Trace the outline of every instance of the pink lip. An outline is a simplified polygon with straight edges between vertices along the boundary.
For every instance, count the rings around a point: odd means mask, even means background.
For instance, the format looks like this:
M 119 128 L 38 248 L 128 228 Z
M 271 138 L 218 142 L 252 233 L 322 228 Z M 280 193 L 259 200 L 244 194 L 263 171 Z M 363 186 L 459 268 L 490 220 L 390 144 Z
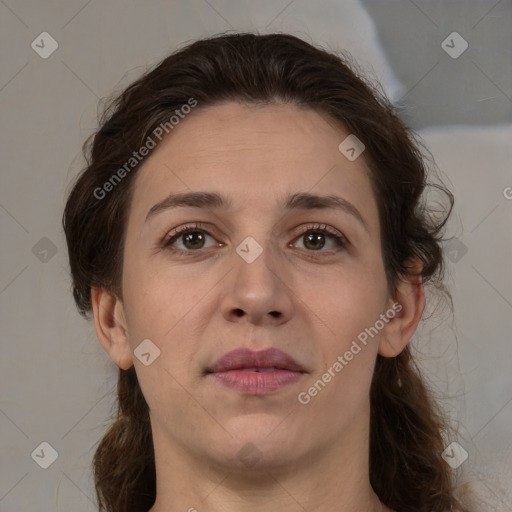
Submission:
M 211 374 L 223 384 L 245 394 L 261 395 L 273 392 L 300 379 L 305 371 L 291 356 L 277 349 L 273 348 L 258 351 L 254 351 L 247 348 L 239 348 L 227 353 L 206 370 L 207 375 Z

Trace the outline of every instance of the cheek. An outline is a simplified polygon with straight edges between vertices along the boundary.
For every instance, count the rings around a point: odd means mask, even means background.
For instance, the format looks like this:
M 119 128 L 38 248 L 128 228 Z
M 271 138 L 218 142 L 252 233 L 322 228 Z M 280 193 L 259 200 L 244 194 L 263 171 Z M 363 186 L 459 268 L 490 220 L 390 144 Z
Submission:
M 132 258 L 128 256 L 125 260 L 123 275 L 123 296 L 130 339 L 131 344 L 137 343 L 138 338 L 154 338 L 159 346 L 158 339 L 176 323 L 179 317 L 179 311 L 180 303 L 177 299 L 181 294 L 170 285 L 166 276 L 159 275 L 147 264 L 143 264 L 143 259 Z
M 207 275 L 203 275 L 196 272 L 188 276 L 177 266 L 171 267 L 160 258 L 153 265 L 147 260 L 127 257 L 123 278 L 123 296 L 130 339 L 130 344 L 134 347 L 144 338 L 153 339 L 156 345 L 162 348 L 170 346 L 178 349 L 181 344 L 176 341 L 183 339 L 183 334 L 188 333 L 188 346 L 193 340 L 190 330 L 190 325 L 197 329 L 201 324 L 205 306 L 209 301 L 205 300 L 216 281 L 213 275 L 209 280 Z
M 383 269 L 362 264 L 344 268 L 318 279 L 311 277 L 304 283 L 300 294 L 305 306 L 318 316 L 319 322 L 325 325 L 326 332 L 340 340 L 346 341 L 355 336 L 362 330 L 375 322 L 384 311 L 387 295 L 387 284 Z

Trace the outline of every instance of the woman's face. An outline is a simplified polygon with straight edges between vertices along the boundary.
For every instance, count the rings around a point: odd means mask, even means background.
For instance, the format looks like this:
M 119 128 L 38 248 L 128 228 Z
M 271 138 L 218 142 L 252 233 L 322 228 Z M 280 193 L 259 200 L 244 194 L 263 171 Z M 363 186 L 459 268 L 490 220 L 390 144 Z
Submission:
M 127 227 L 124 255 L 122 305 L 131 352 L 145 356 L 132 358 L 150 413 L 155 444 L 218 466 L 241 467 L 248 464 L 274 467 L 317 455 L 349 441 L 357 429 L 367 430 L 370 385 L 381 332 L 375 328 L 391 306 L 381 253 L 378 211 L 363 156 L 351 161 L 337 148 L 350 133 L 336 127 L 316 112 L 289 105 L 246 106 L 233 102 L 199 110 L 201 105 L 175 127 L 168 138 L 150 154 L 138 172 Z M 271 348 L 288 353 L 298 366 L 253 354 L 253 360 L 227 356 L 224 367 L 214 364 L 225 354 L 242 347 L 256 352 Z M 220 200 L 171 207 L 175 194 L 212 193 Z M 338 207 L 326 205 L 299 195 L 339 198 Z M 191 233 L 172 236 L 189 225 Z

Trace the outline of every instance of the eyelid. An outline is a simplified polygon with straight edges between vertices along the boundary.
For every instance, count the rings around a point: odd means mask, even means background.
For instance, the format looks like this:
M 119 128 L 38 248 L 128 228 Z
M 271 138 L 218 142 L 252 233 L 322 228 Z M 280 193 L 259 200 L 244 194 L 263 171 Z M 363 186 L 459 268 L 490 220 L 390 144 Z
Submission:
M 200 222 L 196 222 L 194 223 L 186 224 L 178 227 L 172 230 L 165 235 L 161 243 L 162 246 L 164 247 L 175 237 L 182 233 L 186 233 L 186 232 L 195 230 L 202 231 L 206 232 L 208 235 L 214 237 L 209 232 L 212 228 L 209 226 Z
M 315 223 L 299 227 L 301 228 L 298 236 L 302 235 L 310 231 L 323 231 L 328 234 L 332 235 L 341 239 L 346 243 L 348 243 L 348 240 L 342 232 L 325 223 Z

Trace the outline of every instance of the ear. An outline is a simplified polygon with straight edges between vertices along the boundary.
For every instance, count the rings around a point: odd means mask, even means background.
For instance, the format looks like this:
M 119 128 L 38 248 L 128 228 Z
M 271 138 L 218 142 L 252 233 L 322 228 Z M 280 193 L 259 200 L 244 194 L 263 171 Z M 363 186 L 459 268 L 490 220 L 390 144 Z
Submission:
M 107 353 L 117 366 L 125 370 L 129 369 L 133 365 L 132 352 L 128 340 L 128 334 L 123 305 L 119 299 L 103 288 L 95 287 L 91 287 L 91 295 L 96 334 L 100 342 Z
M 425 302 L 423 283 L 422 277 L 418 275 L 422 267 L 421 262 L 416 258 L 410 267 L 412 271 L 408 276 L 402 276 L 395 293 L 390 302 L 388 311 L 394 311 L 395 315 L 390 319 L 381 332 L 381 336 L 378 353 L 384 357 L 395 357 L 404 349 L 411 339 L 418 325 L 424 310 Z

